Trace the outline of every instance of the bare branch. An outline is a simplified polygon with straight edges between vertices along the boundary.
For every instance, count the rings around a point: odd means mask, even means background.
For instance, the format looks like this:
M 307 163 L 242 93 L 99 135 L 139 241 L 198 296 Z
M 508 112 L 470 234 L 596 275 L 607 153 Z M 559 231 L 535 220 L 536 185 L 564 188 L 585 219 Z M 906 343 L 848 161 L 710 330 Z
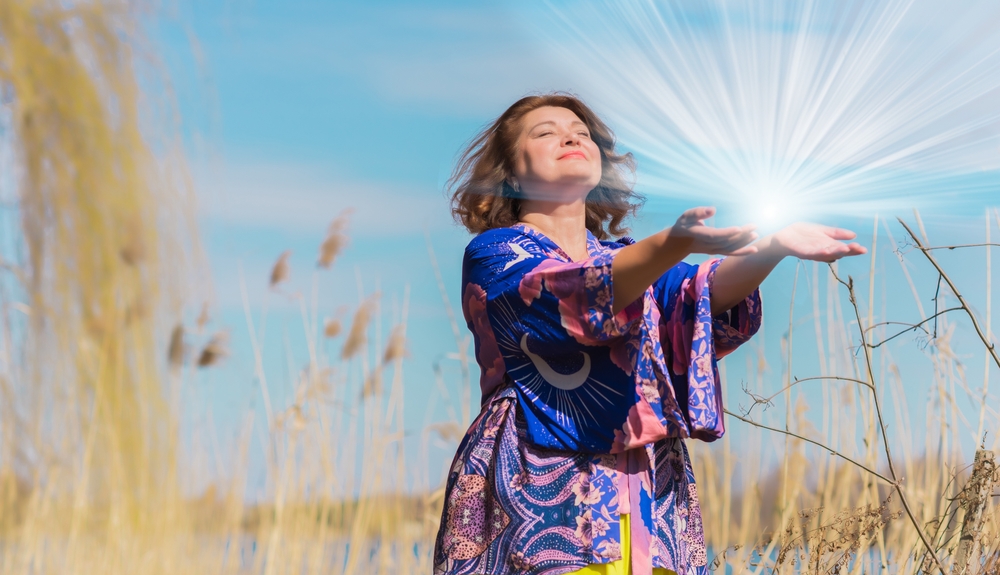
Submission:
M 877 478 L 892 486 L 897 486 L 894 481 L 859 462 L 828 446 L 816 441 L 787 430 L 771 427 L 736 414 L 724 408 L 724 413 L 756 427 L 782 434 L 798 439 L 816 446 L 854 465 Z
M 749 409 L 744 412 L 745 415 L 749 416 L 754 406 L 761 404 L 769 407 L 773 405 L 772 400 L 783 393 L 789 390 L 797 384 L 810 381 L 827 380 L 843 381 L 856 383 L 866 387 L 871 388 L 870 383 L 860 380 L 838 376 L 816 376 L 801 379 L 795 378 L 793 382 L 770 396 L 766 397 L 760 396 L 749 391 L 744 384 L 743 391 L 753 399 L 754 403 Z
M 905 325 L 909 327 L 876 344 L 870 344 L 870 349 L 875 349 L 896 338 L 906 333 L 920 328 L 923 324 L 933 320 L 939 316 L 954 311 L 959 311 L 963 309 L 962 307 L 954 307 L 940 311 L 918 323 L 914 324 L 910 324 L 903 322 L 894 322 L 888 321 L 875 324 L 865 329 L 866 332 L 883 325 Z M 928 334 L 927 330 L 923 330 Z
M 947 284 L 960 303 L 970 318 L 977 334 L 991 355 L 997 366 L 1000 367 L 1000 355 L 998 355 L 995 344 L 993 344 L 980 326 L 979 322 L 968 303 L 958 290 L 954 283 L 929 251 L 929 248 L 924 246 L 916 235 L 907 225 L 902 219 L 898 220 L 914 241 L 918 247 L 928 260 L 936 269 L 942 278 Z
M 863 326 L 857 301 L 853 286 L 853 279 L 848 275 L 848 281 L 844 282 L 837 274 L 834 266 L 830 265 L 831 272 L 836 280 L 847 288 L 851 305 L 854 310 L 862 345 L 875 411 L 893 485 L 900 497 L 900 501 L 913 526 L 924 545 L 928 554 L 932 559 L 942 575 L 946 575 L 946 571 L 927 536 L 911 509 L 905 494 L 901 487 L 899 477 L 896 472 L 887 435 L 887 430 L 884 420 L 880 403 L 875 385 L 874 373 L 871 357 L 871 348 L 866 338 L 866 331 Z M 907 230 L 915 240 L 919 242 L 907 226 Z
M 996 246 L 1000 246 L 1000 244 L 996 243 L 978 243 L 976 244 L 964 244 L 948 246 L 933 246 L 925 247 L 917 246 L 922 250 L 926 252 L 927 251 L 943 249 L 954 250 L 954 249 L 976 247 Z

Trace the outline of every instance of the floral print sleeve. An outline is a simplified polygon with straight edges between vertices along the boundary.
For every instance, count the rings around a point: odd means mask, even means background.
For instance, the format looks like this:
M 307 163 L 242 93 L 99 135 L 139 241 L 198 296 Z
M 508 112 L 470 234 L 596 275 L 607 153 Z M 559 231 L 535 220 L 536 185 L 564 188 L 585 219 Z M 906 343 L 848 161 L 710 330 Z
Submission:
M 711 292 L 716 269 L 722 260 L 714 259 L 699 265 L 679 264 L 662 276 L 653 286 L 654 297 L 660 310 L 660 337 L 671 383 L 679 404 L 687 408 L 683 410 L 692 438 L 713 442 L 724 434 L 722 394 L 717 361 L 751 338 L 761 326 L 761 301 L 758 289 L 733 308 L 713 317 L 711 313 Z

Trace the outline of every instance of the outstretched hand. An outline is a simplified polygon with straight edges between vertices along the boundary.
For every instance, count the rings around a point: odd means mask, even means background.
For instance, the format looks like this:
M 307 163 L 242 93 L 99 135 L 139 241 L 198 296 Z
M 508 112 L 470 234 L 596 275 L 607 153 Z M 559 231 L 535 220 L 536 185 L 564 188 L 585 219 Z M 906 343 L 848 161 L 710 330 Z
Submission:
M 715 207 L 697 207 L 685 211 L 670 230 L 670 237 L 675 238 L 681 238 L 690 242 L 686 249 L 691 253 L 696 253 L 716 255 L 746 255 L 758 252 L 756 247 L 749 244 L 757 239 L 754 225 L 736 226 L 724 228 L 715 228 L 705 225 L 703 221 L 715 215 Z
M 804 222 L 799 222 L 785 228 L 775 234 L 774 241 L 781 248 L 785 255 L 796 257 L 805 260 L 828 262 L 833 262 L 843 257 L 863 254 L 867 253 L 866 248 L 855 242 L 844 243 L 843 240 L 851 240 L 857 237 L 855 233 L 845 229 Z

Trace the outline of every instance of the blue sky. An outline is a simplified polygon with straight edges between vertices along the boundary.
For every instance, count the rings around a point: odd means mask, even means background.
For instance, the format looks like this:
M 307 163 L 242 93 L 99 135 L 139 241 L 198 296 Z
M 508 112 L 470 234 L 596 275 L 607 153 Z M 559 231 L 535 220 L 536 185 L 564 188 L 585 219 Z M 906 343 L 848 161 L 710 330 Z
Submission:
M 198 373 L 188 401 L 211 410 L 223 444 L 231 442 L 246 409 L 263 409 L 242 304 L 241 283 L 247 288 L 256 321 L 263 306 L 268 308 L 268 334 L 262 345 L 273 403 L 280 405 L 290 399 L 294 372 L 306 362 L 303 323 L 295 300 L 285 295 L 310 290 L 317 248 L 328 223 L 343 209 L 351 208 L 350 247 L 330 272 L 319 274 L 320 316 L 343 314 L 345 321 L 362 296 L 378 291 L 383 295 L 383 336 L 387 334 L 409 285 L 410 356 L 406 372 L 408 426 L 419 436 L 433 383 L 431 364 L 442 361 L 454 398 L 459 386 L 457 363 L 442 357 L 457 347 L 429 260 L 428 243 L 435 249 L 452 302 L 457 302 L 461 252 L 469 236 L 452 223 L 443 189 L 457 151 L 480 127 L 507 104 L 526 92 L 571 87 L 552 80 L 558 74 L 535 54 L 518 25 L 500 4 L 392 3 L 291 2 L 205 3 L 179 6 L 176 20 L 163 26 L 167 61 L 178 93 L 198 195 L 201 229 L 211 269 L 213 328 L 229 329 L 233 354 L 217 369 Z M 267 293 L 266 281 L 274 260 L 286 249 L 292 250 L 292 276 L 282 294 Z M 449 417 L 441 402 L 431 419 Z M 443 462 L 447 448 L 434 458 Z
M 426 421 L 449 417 L 440 399 L 427 415 L 434 386 L 431 365 L 442 361 L 452 394 L 460 393 L 456 363 L 446 357 L 456 346 L 428 256 L 428 244 L 435 250 L 450 301 L 457 304 L 462 249 L 470 236 L 451 221 L 443 188 L 455 157 L 465 142 L 516 98 L 533 91 L 566 90 L 586 94 L 589 89 L 545 50 L 521 15 L 500 2 L 225 1 L 179 3 L 174 17 L 160 26 L 165 61 L 177 92 L 199 203 L 199 218 L 213 286 L 202 295 L 212 305 L 213 329 L 229 329 L 233 353 L 220 367 L 197 373 L 187 400 L 211 410 L 223 444 L 229 445 L 247 408 L 260 412 L 262 399 L 254 374 L 241 293 L 245 286 L 255 321 L 266 305 L 269 319 L 263 348 L 273 402 L 281 405 L 291 397 L 294 374 L 308 360 L 296 293 L 311 296 L 315 276 L 319 317 L 343 314 L 345 321 L 362 297 L 378 290 L 382 295 L 382 335 L 387 335 L 409 289 L 409 358 L 406 363 L 406 418 L 413 442 Z M 771 369 L 765 383 L 770 390 L 781 386 L 781 335 L 786 332 L 795 262 L 785 262 L 765 285 L 765 332 L 761 337 Z M 982 241 L 984 202 L 980 210 L 965 205 L 959 215 L 927 214 L 930 235 L 958 243 Z M 879 315 L 913 318 L 917 309 L 886 243 L 878 265 L 886 292 Z M 328 223 L 345 208 L 354 208 L 350 226 L 351 245 L 331 270 L 314 275 L 316 251 Z M 985 302 L 981 252 L 942 253 L 978 306 Z M 653 195 L 634 228 L 641 237 L 671 223 L 688 202 L 658 198 Z M 282 251 L 291 250 L 292 277 L 279 294 L 266 287 L 271 266 Z M 965 332 L 959 334 L 974 385 L 982 380 L 982 355 Z M 869 243 L 874 214 L 825 222 L 851 226 Z M 930 391 L 926 383 L 903 400 L 915 416 L 920 414 Z M 932 296 L 934 277 L 921 268 L 914 272 L 923 299 Z M 454 445 L 436 445 L 430 467 L 437 469 L 452 455 Z M 754 348 L 727 360 L 734 383 Z M 803 318 L 811 313 L 806 282 L 799 285 L 797 314 Z M 844 272 L 867 277 L 868 258 L 845 263 Z M 794 361 L 814 364 L 815 351 L 803 349 Z M 741 391 L 733 384 L 727 394 L 737 404 Z M 740 214 L 728 213 L 719 217 L 738 221 Z M 808 399 L 822 401 L 816 391 Z

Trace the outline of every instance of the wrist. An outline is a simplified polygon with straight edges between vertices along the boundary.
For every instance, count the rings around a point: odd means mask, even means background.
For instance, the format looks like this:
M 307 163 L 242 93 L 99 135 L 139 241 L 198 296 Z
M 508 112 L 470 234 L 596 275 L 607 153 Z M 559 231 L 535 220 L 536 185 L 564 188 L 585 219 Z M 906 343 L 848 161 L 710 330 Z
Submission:
M 675 257 L 680 261 L 692 253 L 692 249 L 694 242 L 694 238 L 686 235 L 677 234 L 672 226 L 661 231 L 658 235 L 659 236 L 658 253 L 663 257 Z
M 757 253 L 769 258 L 780 260 L 792 253 L 788 246 L 784 242 L 784 238 L 780 231 L 761 238 L 756 244 L 758 251 Z

